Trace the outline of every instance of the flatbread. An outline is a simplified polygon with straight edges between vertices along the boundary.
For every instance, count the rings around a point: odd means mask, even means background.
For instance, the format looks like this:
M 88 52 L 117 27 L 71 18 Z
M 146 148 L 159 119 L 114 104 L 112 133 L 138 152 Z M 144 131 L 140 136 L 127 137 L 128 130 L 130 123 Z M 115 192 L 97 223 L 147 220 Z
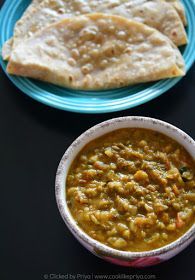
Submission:
M 185 45 L 187 42 L 187 36 L 182 22 L 178 14 L 173 7 L 173 6 L 165 1 L 157 0 L 125 0 L 127 1 L 121 0 L 121 4 L 117 5 L 112 4 L 112 1 L 106 0 L 102 0 L 102 6 L 97 7 L 97 12 L 112 14 L 126 17 L 126 18 L 135 20 L 143 23 L 155 28 L 167 36 L 178 46 Z
M 184 6 L 183 5 L 180 0 L 164 0 L 167 2 L 171 4 L 175 9 L 179 15 L 185 27 L 186 25 L 187 27 L 187 20 Z
M 94 12 L 112 14 L 121 16 L 141 22 L 157 29 L 166 35 L 178 46 L 183 45 L 187 43 L 187 36 L 181 20 L 174 8 L 169 4 L 164 1 L 158 0 L 112 0 L 114 1 L 106 0 L 95 0 L 91 1 L 75 0 L 43 0 L 38 5 L 30 5 L 21 19 L 16 24 L 14 31 L 14 42 L 12 47 L 15 47 L 20 41 L 30 37 L 38 31 L 54 23 L 66 18 Z M 11 48 L 5 44 L 3 51 L 3 58 L 8 61 Z
M 10 55 L 13 47 L 13 38 L 11 38 L 7 40 L 4 44 L 2 50 L 2 56 L 4 60 L 9 60 Z
M 37 79 L 66 87 L 88 90 L 116 88 L 139 83 L 180 76 L 185 74 L 183 59 L 179 51 L 168 38 L 155 29 L 143 24 L 121 17 L 102 14 L 92 14 L 84 16 L 80 16 L 63 20 L 46 28 L 38 33 L 34 36 L 20 43 L 12 52 L 7 69 L 8 73 Z
M 9 39 L 4 43 L 4 45 L 2 49 L 2 56 L 4 60 L 9 60 L 10 55 L 14 44 L 14 39 L 13 37 Z M 24 18 L 26 15 L 27 14 L 36 8 L 40 6 L 38 5 L 44 0 L 32 0 L 32 2 L 25 11 L 23 15 Z
M 179 15 L 182 20 L 182 21 L 185 26 L 187 25 L 187 21 L 185 13 L 185 10 L 183 5 L 180 0 L 161 0 L 169 3 L 175 8 L 175 9 L 178 13 Z M 33 0 L 33 3 L 40 3 L 44 0 Z M 112 2 L 111 0 L 110 2 Z

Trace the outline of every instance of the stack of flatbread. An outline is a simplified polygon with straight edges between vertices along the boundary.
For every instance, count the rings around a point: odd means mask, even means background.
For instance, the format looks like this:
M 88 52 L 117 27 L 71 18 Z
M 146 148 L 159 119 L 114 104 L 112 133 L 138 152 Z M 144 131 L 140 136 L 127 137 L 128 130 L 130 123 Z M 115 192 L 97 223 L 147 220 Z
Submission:
M 10 74 L 33 78 L 52 83 L 57 85 L 79 89 L 88 89 L 92 90 L 114 88 L 140 83 L 181 76 L 185 75 L 185 64 L 178 47 L 187 44 L 187 37 L 185 28 L 187 24 L 184 7 L 179 0 L 33 0 L 19 21 L 15 25 L 13 37 L 8 40 L 3 47 L 2 54 L 3 58 L 8 61 L 7 70 Z

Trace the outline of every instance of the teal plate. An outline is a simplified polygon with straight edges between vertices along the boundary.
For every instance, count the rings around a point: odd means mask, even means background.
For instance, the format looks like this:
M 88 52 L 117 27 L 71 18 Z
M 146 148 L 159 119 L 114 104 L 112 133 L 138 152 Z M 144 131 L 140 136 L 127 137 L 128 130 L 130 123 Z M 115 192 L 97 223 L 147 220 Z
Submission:
M 44 83 L 29 79 L 8 75 L 9 79 L 23 92 L 32 98 L 40 102 L 52 107 L 63 110 L 81 113 L 104 113 L 118 111 L 134 107 L 149 101 L 157 97 L 168 90 L 181 80 L 181 78 L 168 79 L 153 83 L 149 83 L 112 90 L 98 91 L 86 91 L 74 90 L 66 88 L 62 88 L 48 83 Z M 12 36 L 15 23 L 22 15 L 24 11 L 31 1 L 29 0 L 7 0 L 0 12 L 0 49 L 4 42 Z M 195 59 L 195 0 L 183 0 L 185 7 L 188 21 L 187 34 L 188 32 L 189 44 L 181 49 L 183 55 L 186 63 L 187 72 L 192 65 Z M 0 58 L 1 65 L 6 73 L 6 63 Z

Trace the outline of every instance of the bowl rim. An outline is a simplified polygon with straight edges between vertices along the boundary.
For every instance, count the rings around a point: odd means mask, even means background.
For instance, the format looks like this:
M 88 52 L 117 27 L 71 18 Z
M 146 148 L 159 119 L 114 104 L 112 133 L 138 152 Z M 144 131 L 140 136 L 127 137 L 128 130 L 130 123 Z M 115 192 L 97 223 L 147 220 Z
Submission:
M 185 141 L 187 145 L 191 146 L 190 150 L 195 149 L 195 141 L 187 134 L 185 132 L 169 123 L 156 119 L 148 117 L 134 116 L 128 116 L 126 117 L 122 117 L 110 119 L 106 121 L 100 123 L 90 128 L 83 133 L 77 138 L 74 141 L 68 148 L 65 152 L 59 164 L 56 175 L 55 186 L 55 192 L 57 205 L 62 218 L 69 229 L 78 240 L 82 243 L 84 243 L 93 248 L 94 252 L 98 252 L 98 254 L 102 256 L 118 258 L 122 260 L 130 260 L 138 258 L 150 257 L 159 256 L 171 251 L 178 249 L 187 242 L 191 243 L 195 238 L 195 224 L 192 225 L 187 232 L 184 233 L 181 237 L 170 243 L 164 246 L 154 250 L 137 252 L 125 251 L 117 250 L 102 243 L 92 238 L 79 227 L 76 223 L 70 212 L 66 203 L 65 194 L 65 190 L 66 186 L 64 178 L 64 171 L 69 169 L 70 166 L 75 157 L 72 159 L 70 164 L 66 167 L 66 163 L 75 147 L 79 147 L 79 145 L 81 150 L 85 145 L 91 141 L 87 139 L 90 135 L 107 127 L 117 122 L 119 126 L 111 130 L 113 131 L 122 128 L 121 124 L 127 121 L 129 122 L 134 121 L 141 122 L 150 123 L 155 126 L 153 130 L 158 131 L 172 138 L 168 133 L 168 129 L 169 129 Z M 167 133 L 161 132 L 158 128 L 163 127 L 167 128 Z M 195 155 L 192 155 L 188 149 L 189 154 L 195 159 Z M 110 132 L 106 132 L 101 135 L 103 135 Z M 100 137 L 99 135 L 93 139 Z M 62 199 L 62 194 L 64 196 Z

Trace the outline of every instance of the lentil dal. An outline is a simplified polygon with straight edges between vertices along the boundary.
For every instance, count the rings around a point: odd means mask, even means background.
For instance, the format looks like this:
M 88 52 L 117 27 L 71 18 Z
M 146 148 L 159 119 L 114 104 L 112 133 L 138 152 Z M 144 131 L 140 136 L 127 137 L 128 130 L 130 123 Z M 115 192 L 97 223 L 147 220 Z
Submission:
M 184 148 L 180 144 L 168 137 L 156 131 L 137 128 L 126 128 L 112 132 L 92 141 L 84 147 L 75 159 L 69 171 L 67 178 L 67 203 L 72 215 L 80 227 L 90 236 L 106 245 L 119 250 L 136 252 L 152 250 L 166 245 L 172 242 L 181 236 L 191 227 L 195 220 L 195 165 L 194 161 Z

